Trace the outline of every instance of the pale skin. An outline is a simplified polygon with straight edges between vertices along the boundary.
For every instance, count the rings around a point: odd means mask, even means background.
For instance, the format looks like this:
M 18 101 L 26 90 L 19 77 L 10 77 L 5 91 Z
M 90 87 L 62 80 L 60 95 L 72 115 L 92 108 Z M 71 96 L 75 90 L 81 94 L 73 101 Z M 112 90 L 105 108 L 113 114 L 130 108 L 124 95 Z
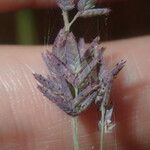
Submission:
M 68 150 L 72 150 L 73 148 L 72 130 L 71 123 L 71 117 L 67 115 L 61 110 L 47 99 L 43 97 L 41 93 L 36 88 L 37 83 L 33 77 L 32 72 L 36 72 L 41 74 L 45 74 L 48 72 L 40 53 L 48 48 L 45 46 L 1 46 L 0 47 L 0 126 L 0 149 L 17 150 L 57 150 L 61 149 Z M 105 58 L 108 60 L 108 64 L 111 65 L 115 64 L 119 59 L 126 59 L 127 61 L 126 65 L 117 78 L 114 83 L 113 89 L 111 97 L 114 105 L 116 127 L 114 129 L 112 134 L 107 134 L 105 138 L 105 150 L 124 150 L 142 150 L 140 149 L 146 150 L 150 149 L 150 145 L 149 141 L 150 137 L 150 123 L 149 119 L 150 113 L 149 109 L 150 107 L 150 53 L 150 36 L 144 36 L 135 38 L 102 43 L 106 48 Z M 99 146 L 99 133 L 97 125 L 99 119 L 98 112 L 95 105 L 79 117 L 79 136 L 81 149 L 85 150 L 93 148 L 97 150 Z M 48 50 L 52 50 L 50 46 Z

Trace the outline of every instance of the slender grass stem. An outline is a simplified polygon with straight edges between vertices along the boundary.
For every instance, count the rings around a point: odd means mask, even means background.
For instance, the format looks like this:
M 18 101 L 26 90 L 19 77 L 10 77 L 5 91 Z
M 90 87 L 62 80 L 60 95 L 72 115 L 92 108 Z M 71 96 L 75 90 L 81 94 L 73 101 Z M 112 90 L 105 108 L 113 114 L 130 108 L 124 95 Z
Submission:
M 68 12 L 63 10 L 62 9 L 62 14 L 64 22 L 65 31 L 69 31 L 70 25 L 69 27 L 69 23 Z
M 68 12 L 63 10 L 62 11 L 63 19 L 64 21 L 65 31 L 69 31 L 71 26 L 76 20 L 79 16 L 81 12 L 77 12 L 77 13 L 74 17 L 70 23 L 69 21 Z
M 105 117 L 104 119 L 105 115 L 105 108 L 103 104 L 101 106 L 101 119 L 100 132 L 100 150 L 103 150 L 104 142 L 104 121 Z
M 72 24 L 76 21 L 80 14 L 80 12 L 77 12 L 77 13 L 69 24 L 69 28 L 70 28 Z
M 78 136 L 78 117 L 73 117 L 72 120 L 73 135 L 74 149 L 75 150 L 80 150 L 80 148 Z M 64 22 L 65 31 L 69 31 L 70 29 L 70 27 L 73 23 L 78 17 L 78 12 L 70 23 L 69 22 L 68 12 L 63 10 L 62 9 L 62 14 Z M 77 97 L 78 93 L 78 88 L 75 88 L 75 97 Z
M 73 117 L 72 120 L 73 134 L 74 150 L 80 150 L 80 148 L 78 136 L 78 117 Z
M 75 150 L 80 150 L 80 148 L 78 136 L 78 116 L 74 117 L 73 116 L 72 121 L 73 135 L 74 149 Z M 78 88 L 75 88 L 75 98 L 78 94 Z

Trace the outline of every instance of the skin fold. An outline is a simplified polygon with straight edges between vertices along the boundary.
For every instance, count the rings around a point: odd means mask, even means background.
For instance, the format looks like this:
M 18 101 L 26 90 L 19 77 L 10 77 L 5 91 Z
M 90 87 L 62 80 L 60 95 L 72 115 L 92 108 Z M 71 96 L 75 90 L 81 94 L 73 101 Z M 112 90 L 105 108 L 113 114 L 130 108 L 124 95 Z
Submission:
M 47 49 L 51 50 L 51 47 L 43 46 L 1 46 L 0 47 L 0 126 L 0 149 L 5 150 L 44 150 L 48 149 L 53 150 L 58 150 L 60 149 L 69 150 L 73 149 L 73 142 L 71 122 L 71 117 L 67 115 L 54 104 L 47 99 L 36 89 L 37 83 L 32 74 L 35 72 L 43 75 L 48 73 L 47 69 L 40 54 Z M 134 38 L 109 42 L 101 44 L 106 47 L 105 58 L 108 62 L 108 66 L 113 66 L 118 60 L 125 59 L 127 60 L 126 65 L 115 80 L 113 86 L 111 97 L 114 105 L 114 121 L 116 122 L 116 126 L 111 133 L 105 134 L 105 150 L 135 150 L 146 150 L 150 149 L 150 122 L 149 118 L 150 114 L 149 108 L 150 108 L 150 44 L 150 36 L 143 36 Z M 97 125 L 100 116 L 96 107 L 92 106 L 90 109 L 80 115 L 79 120 L 79 133 L 80 145 L 82 150 L 94 149 L 97 150 L 99 146 L 99 133 Z

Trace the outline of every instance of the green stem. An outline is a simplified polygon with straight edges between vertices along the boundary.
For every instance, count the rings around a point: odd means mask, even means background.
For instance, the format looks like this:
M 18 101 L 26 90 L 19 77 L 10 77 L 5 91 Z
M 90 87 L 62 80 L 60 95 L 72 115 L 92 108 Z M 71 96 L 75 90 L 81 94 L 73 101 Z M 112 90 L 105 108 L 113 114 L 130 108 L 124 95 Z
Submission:
M 74 23 L 79 16 L 80 14 L 80 12 L 78 12 L 74 17 L 70 23 L 69 24 L 69 29 L 73 23 Z
M 65 31 L 69 31 L 71 26 L 76 20 L 79 16 L 80 16 L 81 12 L 77 12 L 77 13 L 74 17 L 70 23 L 69 21 L 68 12 L 63 10 L 62 11 L 63 19 L 64 21 Z
M 104 121 L 105 117 L 105 108 L 103 103 L 102 102 L 101 109 L 101 120 L 100 133 L 100 150 L 103 150 L 104 140 L 104 123 L 105 119 Z
M 80 148 L 78 136 L 78 117 L 76 116 L 77 117 L 73 117 L 72 120 L 73 136 L 74 148 L 74 150 L 80 150 Z M 78 88 L 75 88 L 75 98 L 78 94 Z
M 69 28 L 69 23 L 68 12 L 63 10 L 62 9 L 62 13 L 64 22 L 65 31 L 69 31 L 70 27 Z
M 78 136 L 78 117 L 73 117 L 72 119 L 73 133 L 73 138 L 74 146 L 74 150 L 80 150 L 80 148 Z

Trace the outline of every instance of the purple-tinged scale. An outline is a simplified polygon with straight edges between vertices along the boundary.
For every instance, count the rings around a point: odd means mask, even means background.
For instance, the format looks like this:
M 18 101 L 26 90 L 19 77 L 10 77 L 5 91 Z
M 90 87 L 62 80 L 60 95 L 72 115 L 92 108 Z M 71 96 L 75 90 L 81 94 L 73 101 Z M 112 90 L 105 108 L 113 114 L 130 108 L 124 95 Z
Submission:
M 102 8 L 98 9 L 88 9 L 86 10 L 82 13 L 81 13 L 80 17 L 86 18 L 87 17 L 96 16 L 100 15 L 98 16 L 103 15 L 108 15 L 109 14 L 111 10 L 107 8 Z
M 56 0 L 57 4 L 61 9 L 66 11 L 69 10 L 73 9 L 74 7 L 74 0 Z
M 74 36 L 72 33 L 69 33 L 66 40 L 65 48 L 66 64 L 69 69 L 72 70 L 73 73 L 77 73 L 80 67 L 80 59 L 79 55 L 78 46 Z
M 96 0 L 79 0 L 78 4 L 77 5 L 79 11 L 85 11 L 85 10 L 93 8 L 95 5 Z
M 91 94 L 95 91 L 101 86 L 95 84 L 94 85 L 90 85 L 85 88 L 87 89 L 85 89 L 79 93 L 79 94 L 75 99 L 74 98 L 72 102 L 74 106 L 78 105 L 81 101 L 84 101 L 85 97 L 86 97 Z
M 46 78 L 39 74 L 35 74 L 37 73 L 33 74 L 35 78 L 40 84 L 54 92 L 57 92 L 55 91 L 60 92 L 61 92 L 60 90 L 60 88 L 61 90 L 60 85 L 56 84 L 57 83 L 56 79 L 54 83 L 52 80 Z
M 61 29 L 56 38 L 53 45 L 51 54 L 49 51 L 42 54 L 43 58 L 47 67 L 49 71 L 49 76 L 48 74 L 46 79 L 44 76 L 37 74 L 33 74 L 35 78 L 39 83 L 38 88 L 43 94 L 45 96 L 54 103 L 60 108 L 68 114 L 72 116 L 75 116 L 86 110 L 92 103 L 94 100 L 100 108 L 103 101 L 106 107 L 108 104 L 113 80 L 122 68 L 124 67 L 125 61 L 122 61 L 115 65 L 115 66 L 111 71 L 106 67 L 103 56 L 104 48 L 100 44 L 100 37 L 96 37 L 86 49 L 84 38 L 82 38 L 77 42 L 72 32 L 69 31 L 72 24 L 78 17 L 87 17 L 95 15 L 103 15 L 108 14 L 110 10 L 106 8 L 102 9 L 93 9 L 95 4 L 95 0 L 79 0 L 77 5 L 78 9 L 78 13 L 75 16 L 71 22 L 70 22 L 67 11 L 73 9 L 75 5 L 74 0 L 56 0 L 58 6 L 62 9 L 65 28 Z

